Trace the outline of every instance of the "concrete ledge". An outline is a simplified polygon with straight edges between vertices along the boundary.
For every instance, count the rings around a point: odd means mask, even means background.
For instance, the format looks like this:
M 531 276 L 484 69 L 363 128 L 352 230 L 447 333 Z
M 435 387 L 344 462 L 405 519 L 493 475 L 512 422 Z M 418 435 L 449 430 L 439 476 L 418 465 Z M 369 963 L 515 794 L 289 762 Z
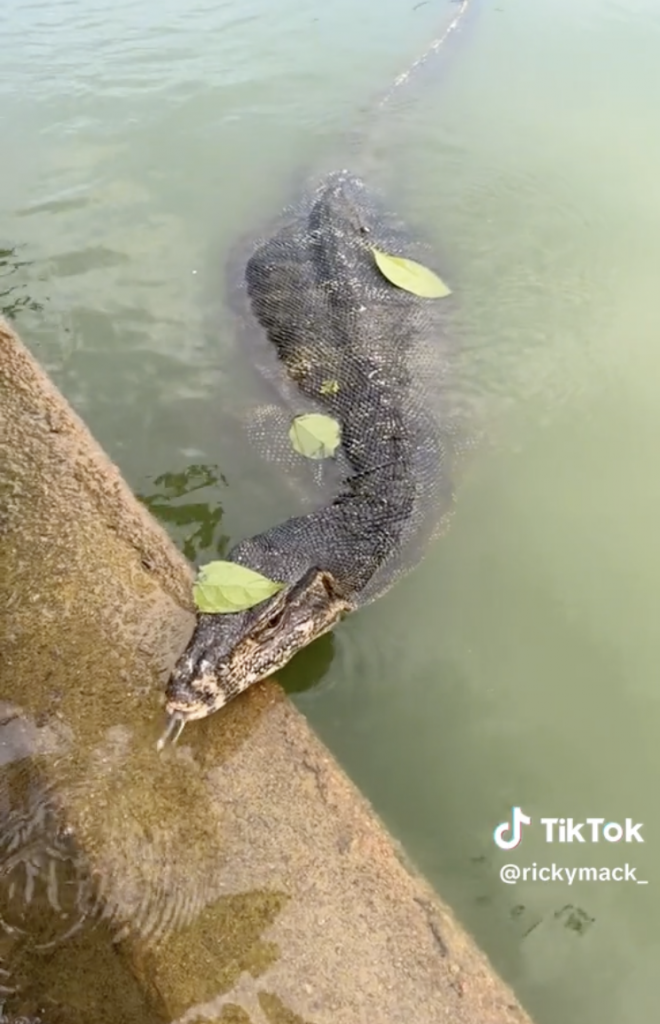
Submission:
M 414 872 L 367 804 L 274 682 L 258 686 L 219 714 L 186 730 L 179 747 L 157 754 L 154 744 L 163 727 L 162 690 L 172 664 L 191 632 L 190 569 L 8 326 L 0 322 L 0 696 L 6 704 L 0 730 L 0 772 L 20 772 L 23 816 L 44 848 L 33 889 L 41 895 L 40 913 L 30 918 L 29 938 L 9 938 L 0 950 L 16 975 L 15 1012 L 34 1012 L 40 999 L 53 1020 L 86 1021 L 215 1021 L 232 1024 L 503 1024 L 528 1020 L 513 996 L 432 890 Z M 10 899 L 4 847 L 0 847 L 0 906 L 5 916 Z M 12 823 L 0 802 L 0 820 L 6 832 Z

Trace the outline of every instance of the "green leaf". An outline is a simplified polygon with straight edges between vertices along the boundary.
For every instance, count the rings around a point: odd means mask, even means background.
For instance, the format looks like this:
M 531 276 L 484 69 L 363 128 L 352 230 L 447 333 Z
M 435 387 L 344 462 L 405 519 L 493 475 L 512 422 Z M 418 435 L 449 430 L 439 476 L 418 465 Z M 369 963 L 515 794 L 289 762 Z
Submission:
M 397 256 L 393 256 L 372 247 L 372 249 L 377 265 L 383 275 L 393 284 L 402 289 L 424 298 L 441 298 L 450 295 L 451 291 L 445 283 L 431 270 L 412 260 Z
M 232 613 L 246 610 L 262 602 L 282 589 L 284 584 L 270 580 L 255 571 L 233 562 L 225 561 L 213 561 L 201 567 L 193 588 L 194 601 L 198 611 L 206 613 Z
M 323 382 L 320 387 L 319 391 L 321 395 L 333 395 L 338 393 L 339 389 L 339 384 L 337 380 L 330 379 Z
M 332 456 L 340 443 L 341 431 L 339 424 L 333 418 L 319 414 L 311 413 L 295 417 L 289 430 L 289 437 L 294 450 L 303 456 L 313 459 L 324 459 Z

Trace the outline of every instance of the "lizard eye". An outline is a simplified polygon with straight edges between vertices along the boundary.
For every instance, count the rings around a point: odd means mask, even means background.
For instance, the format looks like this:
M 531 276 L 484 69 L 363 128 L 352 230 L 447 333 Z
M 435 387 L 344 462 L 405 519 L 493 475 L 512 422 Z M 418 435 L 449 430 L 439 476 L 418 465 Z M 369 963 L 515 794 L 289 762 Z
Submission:
M 280 609 L 267 619 L 263 625 L 263 632 L 268 633 L 276 629 L 282 622 L 284 617 L 285 611 L 284 609 Z

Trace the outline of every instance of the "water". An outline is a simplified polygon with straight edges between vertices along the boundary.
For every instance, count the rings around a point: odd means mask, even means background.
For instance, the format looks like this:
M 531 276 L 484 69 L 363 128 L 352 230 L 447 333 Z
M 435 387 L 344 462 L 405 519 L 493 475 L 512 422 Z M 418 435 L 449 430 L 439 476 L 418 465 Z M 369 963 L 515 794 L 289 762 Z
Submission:
M 484 0 L 447 64 L 432 63 L 376 137 L 380 173 L 411 221 L 427 225 L 461 305 L 461 335 L 471 340 L 467 370 L 489 426 L 489 440 L 471 462 L 452 529 L 417 572 L 377 604 L 299 657 L 282 678 L 300 706 L 542 1024 L 645 1024 L 657 1002 L 653 971 L 659 953 L 656 800 L 660 714 L 657 686 L 660 553 L 655 537 L 660 503 L 654 443 L 659 431 L 657 269 L 660 264 L 660 143 L 658 136 L 660 9 L 649 1 Z M 193 560 L 205 561 L 247 531 L 261 529 L 296 506 L 287 486 L 244 447 L 237 420 L 259 388 L 233 349 L 224 299 L 224 267 L 237 240 L 263 226 L 290 194 L 304 166 L 336 154 L 367 103 L 416 55 L 449 17 L 445 4 L 313 2 L 117 4 L 5 0 L 1 14 L 0 122 L 5 153 L 0 180 L 0 297 L 22 334 L 131 482 Z M 644 821 L 644 845 L 546 846 L 535 829 L 513 855 L 497 851 L 490 836 L 516 803 L 533 815 Z M 565 866 L 632 864 L 648 883 L 500 883 L 498 869 L 507 862 Z

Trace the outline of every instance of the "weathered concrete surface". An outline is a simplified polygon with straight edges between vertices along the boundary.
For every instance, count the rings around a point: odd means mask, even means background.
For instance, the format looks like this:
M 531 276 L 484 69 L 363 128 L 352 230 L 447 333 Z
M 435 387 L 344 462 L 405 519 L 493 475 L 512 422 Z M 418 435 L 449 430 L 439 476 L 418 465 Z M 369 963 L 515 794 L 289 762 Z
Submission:
M 528 1020 L 512 995 L 427 885 L 413 873 L 367 804 L 275 684 L 261 684 L 222 713 L 185 730 L 179 747 L 157 754 L 154 744 L 163 727 L 162 690 L 168 671 L 192 630 L 189 569 L 10 329 L 0 323 L 0 696 L 9 706 L 0 725 L 0 772 L 11 772 L 12 802 L 20 793 L 22 830 L 12 849 L 13 861 L 0 860 L 0 888 L 14 878 L 28 821 L 31 840 L 46 832 L 31 895 L 0 892 L 0 910 L 31 932 L 29 938 L 9 936 L 1 950 L 27 995 L 17 997 L 16 1011 L 44 1004 L 52 1021 L 204 1020 L 240 1024 L 503 1024 Z M 94 930 L 84 925 L 71 939 L 56 941 L 90 904 L 89 893 L 102 900 L 103 920 Z M 0 833 L 13 830 L 0 784 Z M 57 812 L 57 827 L 44 824 L 45 806 Z M 35 914 L 36 888 L 45 893 Z M 36 946 L 49 939 L 47 955 Z

